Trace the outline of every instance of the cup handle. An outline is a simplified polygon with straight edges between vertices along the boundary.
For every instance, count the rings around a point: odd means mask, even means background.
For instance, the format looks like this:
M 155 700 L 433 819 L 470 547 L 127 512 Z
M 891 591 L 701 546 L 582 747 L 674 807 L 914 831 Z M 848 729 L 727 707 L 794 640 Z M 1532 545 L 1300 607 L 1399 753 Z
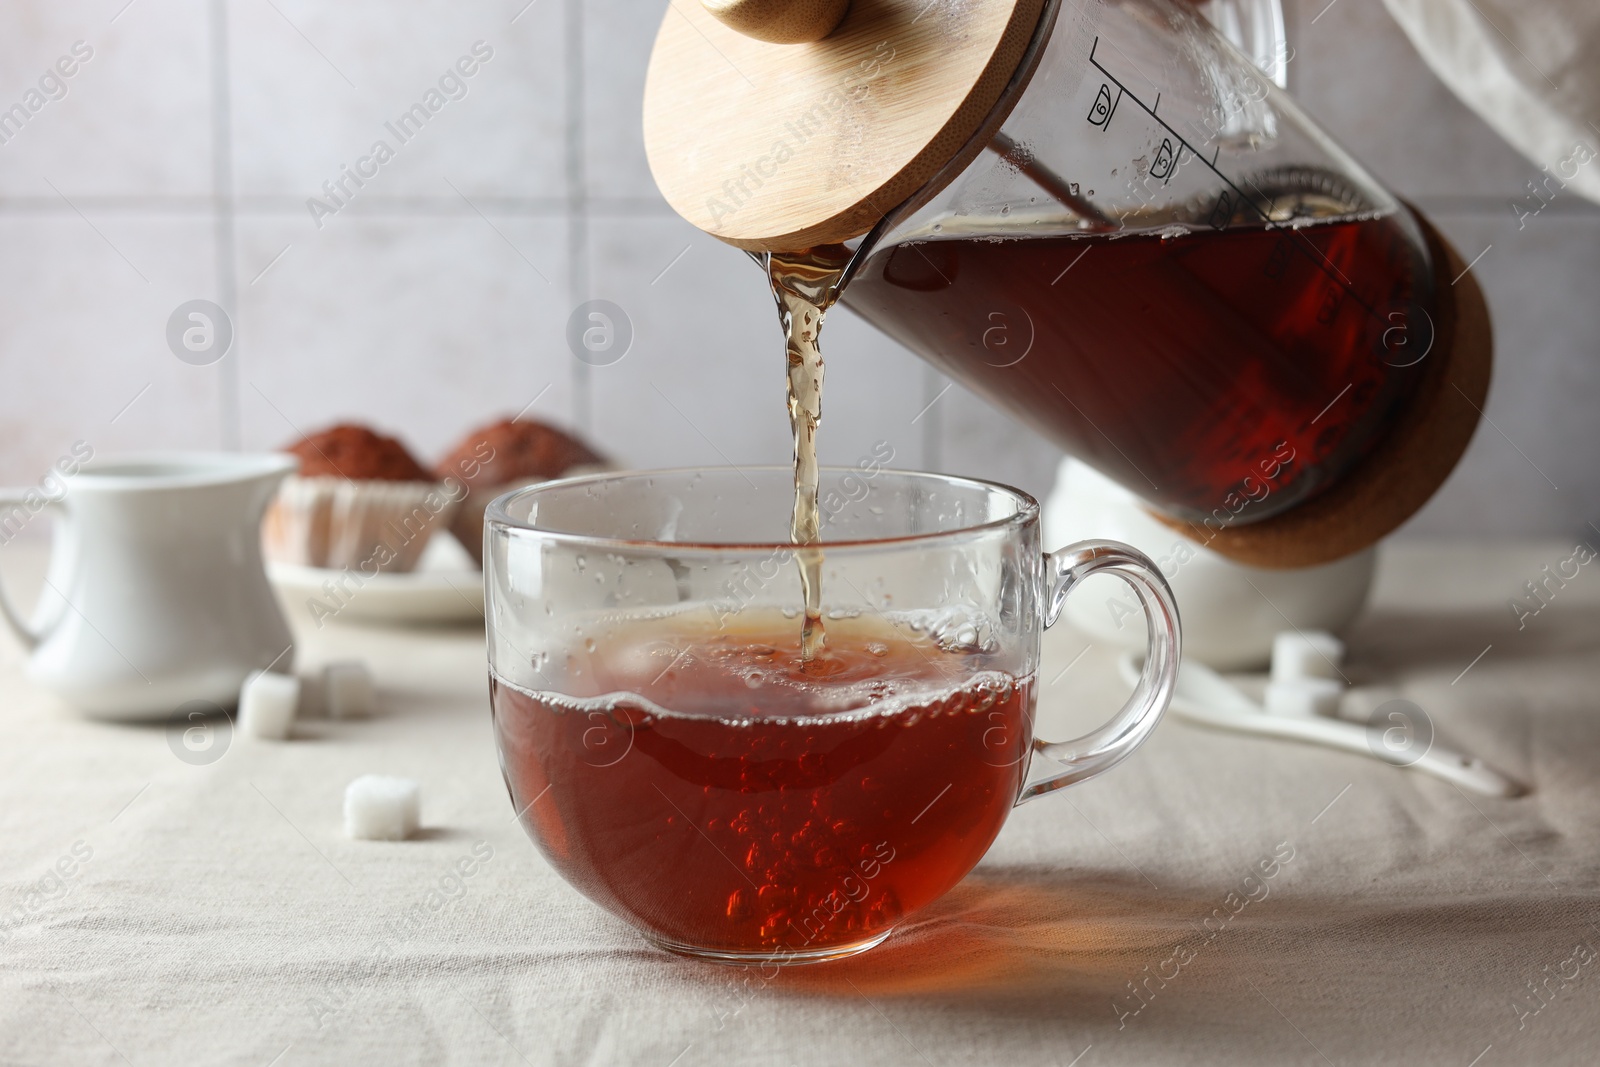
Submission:
M 1056 623 L 1069 593 L 1088 576 L 1108 572 L 1128 583 L 1141 603 L 1147 620 L 1148 643 L 1143 671 L 1130 698 L 1109 722 L 1083 737 L 1062 743 L 1034 739 L 1033 751 L 1063 766 L 1061 772 L 1027 785 L 1018 800 L 1018 804 L 1102 773 L 1126 758 L 1148 737 L 1166 710 L 1176 684 L 1181 648 L 1181 634 L 1177 607 L 1171 589 L 1155 563 L 1135 548 L 1112 541 L 1081 541 L 1045 557 L 1047 593 L 1045 628 Z
M 0 619 L 23 646 L 25 650 L 31 652 L 44 638 L 53 625 L 42 630 L 35 630 L 24 621 L 5 593 L 4 586 L 0 582 Z M 0 506 L 25 504 L 28 493 L 39 491 L 0 488 Z M 61 499 L 47 500 L 47 506 L 60 506 Z M 4 513 L 0 511 L 0 522 L 3 522 Z

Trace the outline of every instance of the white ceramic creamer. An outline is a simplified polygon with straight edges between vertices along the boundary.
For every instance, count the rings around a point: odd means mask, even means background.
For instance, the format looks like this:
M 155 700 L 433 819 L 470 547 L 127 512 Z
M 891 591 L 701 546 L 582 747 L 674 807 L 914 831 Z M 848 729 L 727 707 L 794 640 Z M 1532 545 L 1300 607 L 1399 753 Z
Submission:
M 233 707 L 243 679 L 251 670 L 292 664 L 292 638 L 264 572 L 260 543 L 260 520 L 281 479 L 296 468 L 296 458 L 281 454 L 148 453 L 91 461 L 49 505 L 57 513 L 51 561 L 32 620 L 26 622 L 1 594 L 0 616 L 30 652 L 28 677 L 91 717 L 116 719 L 162 719 L 192 700 Z M 16 506 L 24 493 L 0 489 L 0 503 Z

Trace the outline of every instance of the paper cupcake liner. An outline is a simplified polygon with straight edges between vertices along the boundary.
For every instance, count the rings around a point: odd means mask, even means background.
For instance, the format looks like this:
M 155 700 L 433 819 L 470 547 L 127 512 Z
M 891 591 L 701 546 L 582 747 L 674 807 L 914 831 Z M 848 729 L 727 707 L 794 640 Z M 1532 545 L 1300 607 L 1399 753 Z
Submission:
M 263 545 L 269 560 L 323 568 L 406 573 L 414 568 L 434 530 L 448 527 L 460 505 L 459 485 L 454 498 L 444 483 L 367 480 L 353 481 L 339 478 L 290 476 L 283 482 L 263 524 Z

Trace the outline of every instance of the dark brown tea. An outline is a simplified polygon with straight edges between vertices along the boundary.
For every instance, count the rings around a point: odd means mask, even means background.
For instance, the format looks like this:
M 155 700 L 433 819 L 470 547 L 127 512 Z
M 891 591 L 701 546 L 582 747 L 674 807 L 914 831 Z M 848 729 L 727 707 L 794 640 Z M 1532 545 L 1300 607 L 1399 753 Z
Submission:
M 1238 523 L 1265 518 L 1304 500 L 1336 478 L 1377 443 L 1389 417 L 1417 385 L 1430 336 L 1431 277 L 1400 215 L 1269 228 L 1245 225 L 1165 237 L 1158 234 L 985 238 L 945 235 L 873 252 L 844 294 L 845 303 L 896 339 L 1170 514 L 1199 521 L 1220 512 Z
M 1021 791 L 1032 736 L 1033 680 L 986 668 L 979 654 L 947 651 L 927 636 L 863 618 L 831 621 L 827 645 L 802 664 L 800 627 L 775 611 L 716 634 L 686 630 L 683 623 L 634 623 L 571 659 L 563 688 L 587 695 L 529 691 L 491 677 L 495 723 L 506 781 L 526 829 L 559 872 L 592 899 L 642 928 L 667 947 L 801 959 L 822 957 L 870 942 L 956 884 L 982 858 Z

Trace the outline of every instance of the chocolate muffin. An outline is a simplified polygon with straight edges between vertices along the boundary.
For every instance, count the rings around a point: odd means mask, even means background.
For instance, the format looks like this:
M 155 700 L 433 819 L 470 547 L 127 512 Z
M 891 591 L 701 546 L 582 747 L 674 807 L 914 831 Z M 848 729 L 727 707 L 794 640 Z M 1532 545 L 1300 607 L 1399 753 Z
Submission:
M 345 424 L 306 437 L 284 449 L 300 459 L 299 477 L 333 477 L 355 480 L 433 482 L 435 477 L 416 460 L 396 438 L 385 436 L 359 425 Z
M 434 475 L 443 481 L 458 481 L 466 486 L 466 494 L 449 529 L 481 566 L 484 509 L 491 500 L 505 492 L 536 482 L 607 467 L 606 459 L 579 438 L 556 427 L 532 420 L 504 419 L 471 432 L 435 466 Z
M 268 558 L 277 562 L 353 571 L 369 578 L 381 572 L 404 572 L 413 569 L 434 530 L 449 524 L 465 493 L 464 482 L 443 482 L 421 465 L 399 441 L 360 425 L 344 424 L 308 436 L 283 449 L 301 459 L 299 473 L 285 480 L 264 521 L 264 548 Z

